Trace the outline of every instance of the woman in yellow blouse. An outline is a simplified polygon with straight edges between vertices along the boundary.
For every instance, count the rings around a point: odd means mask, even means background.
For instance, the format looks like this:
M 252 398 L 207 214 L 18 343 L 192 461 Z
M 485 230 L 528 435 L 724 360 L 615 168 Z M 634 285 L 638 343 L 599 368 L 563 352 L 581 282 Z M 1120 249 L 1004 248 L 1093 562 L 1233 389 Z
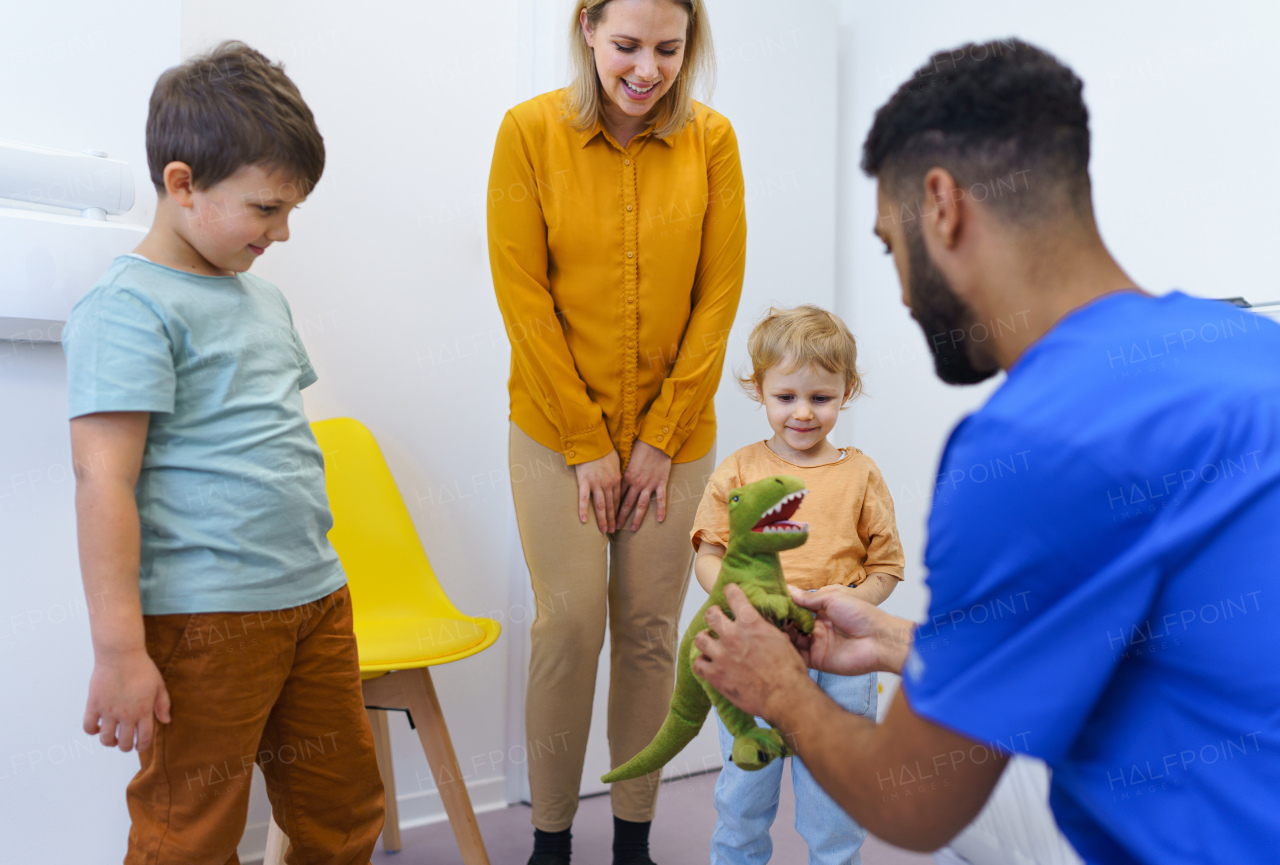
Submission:
M 510 461 L 519 528 L 538 606 L 534 624 L 526 709 L 536 865 L 568 863 L 568 834 L 577 804 L 598 661 L 607 615 L 613 645 L 608 725 L 612 764 L 620 765 L 647 744 L 664 719 L 672 687 L 678 622 L 693 556 L 688 534 L 706 481 L 714 466 L 714 397 L 743 280 L 746 233 L 741 170 L 734 130 L 724 117 L 692 99 L 693 90 L 714 65 L 710 33 L 702 0 L 577 0 L 571 40 L 576 76 L 569 87 L 541 95 L 508 111 L 499 131 L 491 171 L 488 205 L 489 250 L 495 289 L 512 348 Z M 648 863 L 647 838 L 657 793 L 656 777 L 614 784 L 615 863 Z

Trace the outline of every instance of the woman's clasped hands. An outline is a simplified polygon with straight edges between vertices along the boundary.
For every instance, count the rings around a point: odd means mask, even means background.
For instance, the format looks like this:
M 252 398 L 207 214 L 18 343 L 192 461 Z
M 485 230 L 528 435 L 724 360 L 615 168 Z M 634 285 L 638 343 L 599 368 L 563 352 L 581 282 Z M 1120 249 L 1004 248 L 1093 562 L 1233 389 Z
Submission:
M 672 458 L 655 446 L 636 440 L 624 473 L 621 468 L 621 462 L 617 450 L 612 450 L 602 458 L 574 465 L 578 486 L 580 522 L 587 522 L 589 509 L 595 511 L 597 526 L 603 532 L 611 533 L 628 524 L 632 531 L 638 530 L 649 508 L 651 498 L 656 498 L 656 519 L 661 523 L 666 517 L 667 490 Z

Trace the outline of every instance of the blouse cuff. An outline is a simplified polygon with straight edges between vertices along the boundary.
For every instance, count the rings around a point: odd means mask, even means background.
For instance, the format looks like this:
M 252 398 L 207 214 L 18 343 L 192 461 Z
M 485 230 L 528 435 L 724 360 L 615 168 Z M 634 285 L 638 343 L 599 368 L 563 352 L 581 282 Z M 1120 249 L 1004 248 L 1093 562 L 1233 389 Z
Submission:
M 561 451 L 568 466 L 591 461 L 605 456 L 615 448 L 604 423 L 592 429 L 573 433 L 561 437 Z
M 674 457 L 687 439 L 692 431 L 677 426 L 674 420 L 660 416 L 650 411 L 645 417 L 641 424 L 637 439 L 662 451 L 670 457 Z

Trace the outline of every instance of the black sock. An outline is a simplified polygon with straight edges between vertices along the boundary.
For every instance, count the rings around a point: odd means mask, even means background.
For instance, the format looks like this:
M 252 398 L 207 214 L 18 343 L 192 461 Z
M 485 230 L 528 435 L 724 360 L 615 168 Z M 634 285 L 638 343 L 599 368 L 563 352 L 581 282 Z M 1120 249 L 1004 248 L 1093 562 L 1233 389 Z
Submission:
M 534 832 L 534 854 L 549 854 L 567 857 L 571 856 L 571 826 L 559 832 L 546 832 L 535 827 Z
M 613 854 L 615 862 L 623 862 L 635 859 L 642 859 L 648 857 L 649 851 L 649 835 L 651 822 L 634 822 L 623 820 L 614 815 L 613 821 L 614 825 Z

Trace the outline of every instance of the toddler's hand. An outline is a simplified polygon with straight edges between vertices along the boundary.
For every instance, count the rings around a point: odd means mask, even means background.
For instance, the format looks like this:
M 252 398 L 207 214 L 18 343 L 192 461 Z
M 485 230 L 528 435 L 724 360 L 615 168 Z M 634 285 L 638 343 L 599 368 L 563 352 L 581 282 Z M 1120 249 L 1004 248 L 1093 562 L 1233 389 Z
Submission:
M 122 655 L 95 659 L 83 729 L 90 735 L 98 734 L 103 745 L 110 747 L 118 746 L 122 752 L 129 752 L 136 745 L 139 751 L 149 748 L 153 742 L 155 718 L 162 723 L 170 722 L 170 698 L 159 670 L 145 651 L 137 651 Z

